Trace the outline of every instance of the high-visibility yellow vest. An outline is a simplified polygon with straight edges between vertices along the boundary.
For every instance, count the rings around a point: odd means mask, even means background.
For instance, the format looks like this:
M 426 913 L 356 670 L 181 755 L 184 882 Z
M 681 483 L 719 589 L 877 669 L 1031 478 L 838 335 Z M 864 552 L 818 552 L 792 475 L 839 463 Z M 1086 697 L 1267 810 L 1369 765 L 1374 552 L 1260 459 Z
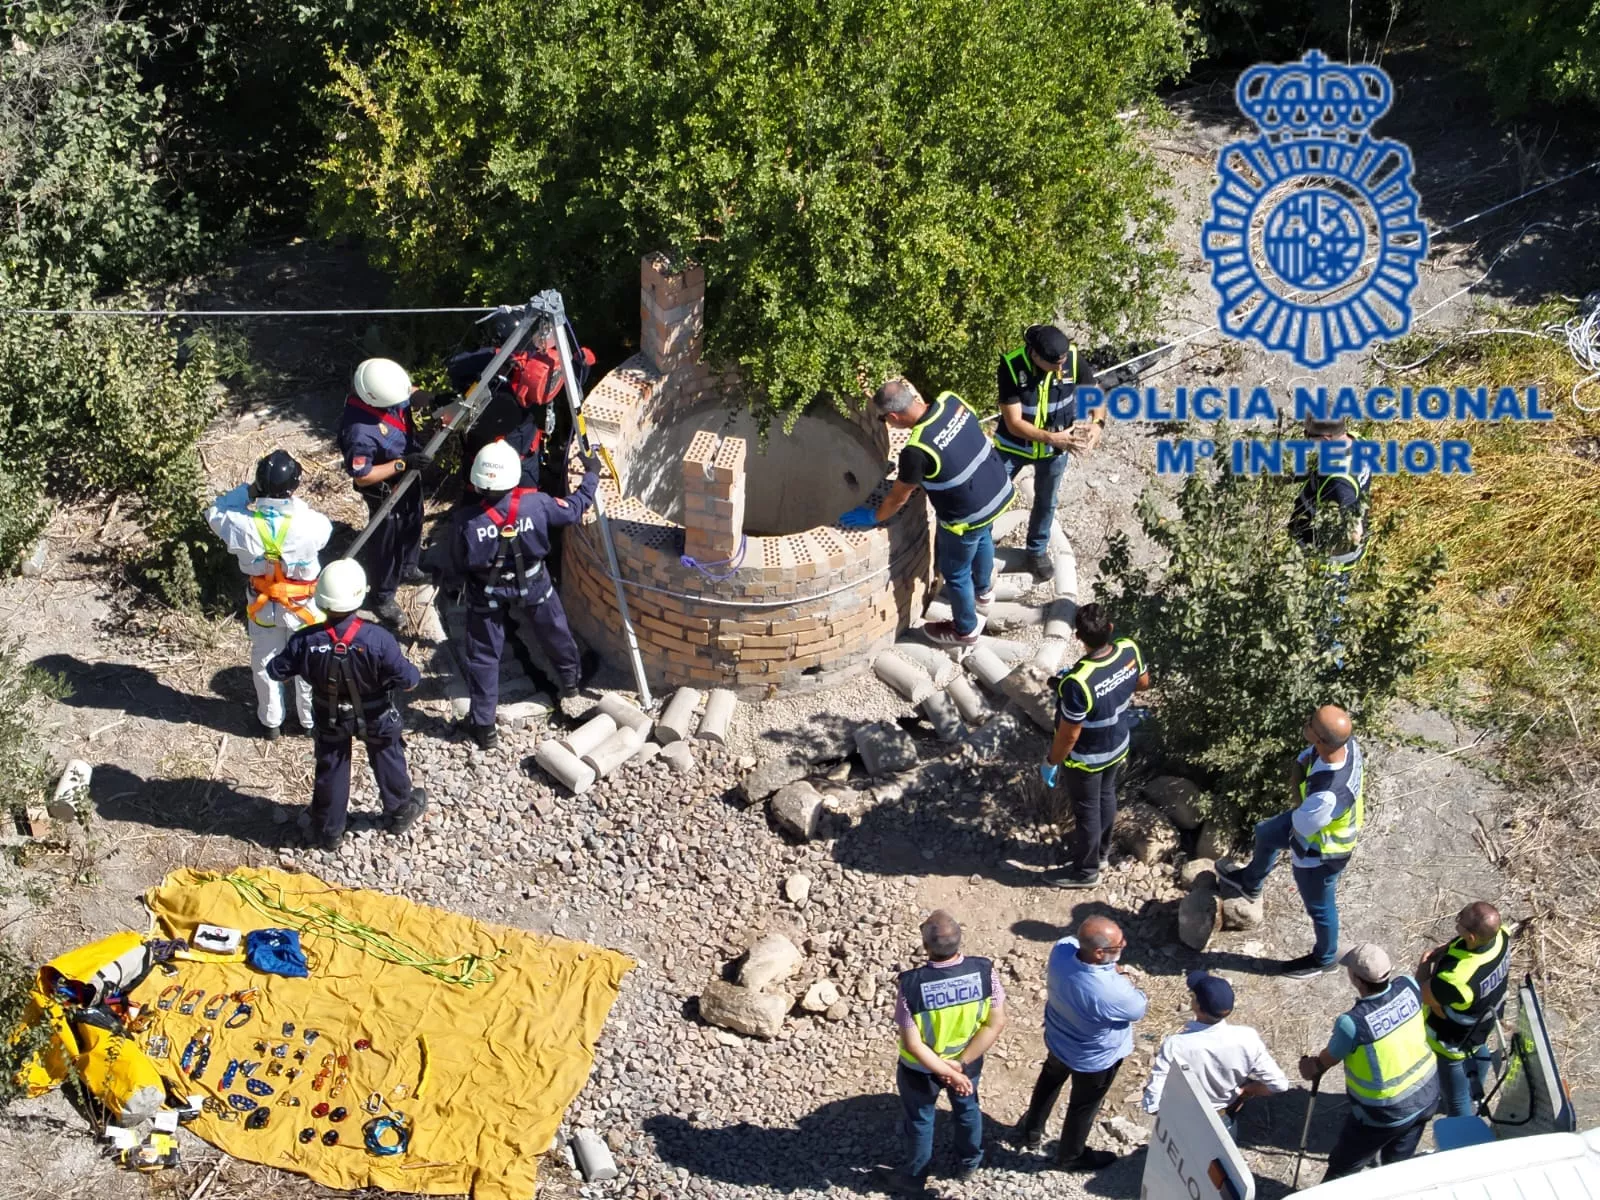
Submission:
M 1444 1018 L 1429 1012 L 1426 1022 L 1429 1043 L 1437 1054 L 1449 1059 L 1461 1060 L 1487 1040 L 1492 1013 L 1501 1008 L 1508 985 L 1510 961 L 1509 938 L 1502 928 L 1489 944 L 1478 950 L 1467 949 L 1458 938 L 1445 948 L 1434 974 L 1434 996 L 1444 1010 Z M 1454 985 L 1467 999 L 1446 1001 L 1439 993 L 1440 981 Z
M 992 1007 L 992 961 L 981 957 L 966 957 L 954 965 L 944 966 L 929 965 L 901 974 L 898 986 L 924 1043 L 941 1058 L 954 1059 L 962 1053 L 988 1018 Z M 902 1042 L 899 1056 L 909 1064 L 920 1066 Z
M 1069 428 L 1076 416 L 1076 381 L 1078 377 L 1078 347 L 1073 345 L 1070 351 L 1068 369 L 1059 374 L 1054 371 L 1041 372 L 1033 363 L 1025 346 L 1006 354 L 1002 360 L 1014 384 L 1023 389 L 1032 386 L 1031 404 L 1025 398 L 1022 408 L 1022 419 L 1038 428 L 1055 433 Z M 1011 434 L 1002 415 L 997 425 L 993 444 L 1004 453 L 1030 460 L 1051 458 L 1063 452 L 1045 443 L 1027 440 Z
M 1309 837 L 1294 835 L 1295 849 L 1304 857 L 1318 857 L 1326 860 L 1348 857 L 1356 847 L 1358 836 L 1364 822 L 1364 757 L 1356 740 L 1352 737 L 1347 744 L 1346 760 L 1338 769 L 1312 771 L 1300 785 L 1299 793 L 1302 803 L 1309 791 L 1332 791 L 1338 798 L 1329 822 Z M 1307 754 L 1314 756 L 1315 750 L 1307 750 Z
M 1399 976 L 1384 992 L 1362 998 L 1348 1013 L 1356 1024 L 1356 1044 L 1344 1060 L 1347 1093 L 1352 1103 L 1377 1115 L 1383 1124 L 1399 1124 L 1407 1117 L 1435 1106 L 1438 1099 L 1437 1063 L 1427 1039 L 1420 986 L 1410 976 Z
M 984 432 L 978 418 L 955 393 L 946 391 L 940 394 L 919 423 L 913 427 L 907 445 L 916 447 L 929 457 L 935 468 L 921 480 L 941 528 L 958 535 L 989 525 L 1009 507 L 1016 493 L 1005 468 Z

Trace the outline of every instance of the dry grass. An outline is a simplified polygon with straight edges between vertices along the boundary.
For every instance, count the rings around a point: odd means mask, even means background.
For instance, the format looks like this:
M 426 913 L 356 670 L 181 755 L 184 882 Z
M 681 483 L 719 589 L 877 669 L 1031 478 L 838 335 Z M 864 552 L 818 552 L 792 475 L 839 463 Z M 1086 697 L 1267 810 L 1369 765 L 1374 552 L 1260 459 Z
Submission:
M 1474 476 L 1402 477 L 1377 490 L 1378 509 L 1397 519 L 1386 548 L 1402 565 L 1442 546 L 1449 562 L 1437 593 L 1442 619 L 1435 664 L 1421 682 L 1439 692 L 1465 692 L 1504 731 L 1520 775 L 1550 779 L 1573 758 L 1600 757 L 1600 440 L 1600 415 L 1583 413 L 1570 403 L 1571 385 L 1583 376 L 1562 345 L 1532 338 L 1502 336 L 1463 341 L 1436 357 L 1423 370 L 1389 379 L 1392 384 L 1492 387 L 1537 385 L 1556 418 L 1548 423 L 1455 423 L 1395 428 L 1392 437 L 1466 438 L 1473 445 Z M 1525 314 L 1499 314 L 1495 324 L 1533 328 L 1566 314 L 1547 309 Z
M 1378 490 L 1379 508 L 1397 521 L 1388 543 L 1391 556 L 1403 563 L 1443 546 L 1449 563 L 1436 595 L 1442 616 L 1435 663 L 1419 682 L 1433 701 L 1493 725 L 1502 735 L 1502 764 L 1518 788 L 1509 809 L 1471 831 L 1491 861 L 1525 890 L 1527 918 L 1519 933 L 1519 959 L 1534 974 L 1549 1011 L 1565 1015 L 1568 1023 L 1554 1032 L 1559 1059 L 1574 1087 L 1600 1088 L 1591 1055 L 1600 1002 L 1591 980 L 1600 960 L 1600 789 L 1592 783 L 1600 760 L 1600 414 L 1584 413 L 1571 403 L 1572 385 L 1584 376 L 1560 343 L 1527 337 L 1489 336 L 1458 342 L 1417 371 L 1389 378 L 1390 385 L 1536 386 L 1555 419 L 1546 423 L 1457 423 L 1396 428 L 1392 437 L 1466 437 L 1473 445 L 1474 476 L 1403 478 Z M 1531 312 L 1495 313 L 1484 325 L 1533 329 L 1570 315 L 1570 306 L 1549 305 Z

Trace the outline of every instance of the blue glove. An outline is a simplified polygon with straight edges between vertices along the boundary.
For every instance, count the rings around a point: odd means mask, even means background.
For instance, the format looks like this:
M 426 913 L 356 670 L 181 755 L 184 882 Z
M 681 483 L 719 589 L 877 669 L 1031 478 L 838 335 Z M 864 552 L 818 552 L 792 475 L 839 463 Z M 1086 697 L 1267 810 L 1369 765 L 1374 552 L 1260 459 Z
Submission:
M 1040 777 L 1048 788 L 1053 788 L 1056 784 L 1060 768 L 1047 762 L 1041 762 L 1039 766 Z
M 847 529 L 862 529 L 874 527 L 877 523 L 875 509 L 866 505 L 862 505 L 851 509 L 842 515 L 838 520 L 838 524 Z

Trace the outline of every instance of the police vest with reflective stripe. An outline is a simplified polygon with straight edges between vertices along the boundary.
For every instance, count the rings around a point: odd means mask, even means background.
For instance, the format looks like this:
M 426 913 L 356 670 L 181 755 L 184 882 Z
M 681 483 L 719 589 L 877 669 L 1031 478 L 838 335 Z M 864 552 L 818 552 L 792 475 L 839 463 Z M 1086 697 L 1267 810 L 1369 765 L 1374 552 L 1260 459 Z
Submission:
M 1316 518 L 1324 498 L 1324 493 L 1330 483 L 1339 480 L 1349 483 L 1357 493 L 1358 501 L 1351 530 L 1357 541 L 1353 549 L 1327 556 L 1328 563 L 1336 572 L 1350 571 L 1365 554 L 1364 520 L 1368 505 L 1371 471 L 1364 468 L 1359 473 L 1343 472 L 1325 475 L 1315 472 L 1309 475 L 1297 496 L 1290 528 L 1291 534 L 1304 546 L 1315 547 Z
M 1076 416 L 1075 394 L 1078 371 L 1078 348 L 1074 344 L 1070 350 L 1068 371 L 1063 374 L 1051 371 L 1041 373 L 1032 361 L 1025 346 L 1006 354 L 1002 360 L 1018 389 L 1023 393 L 1022 419 L 1036 427 L 1051 432 L 1064 431 L 1074 423 Z M 1054 457 L 1064 452 L 1045 443 L 1026 440 L 1010 433 L 1002 413 L 993 442 L 1000 451 L 1026 459 L 1042 459 Z
M 1426 1021 L 1428 1041 L 1435 1051 L 1446 1058 L 1461 1059 L 1487 1040 L 1492 1014 L 1500 1008 L 1507 990 L 1510 962 L 1509 938 L 1502 928 L 1491 943 L 1479 950 L 1469 950 L 1456 939 L 1442 952 L 1435 976 L 1434 995 L 1444 1009 L 1444 1018 L 1429 1011 Z M 1437 983 L 1441 980 L 1453 985 L 1470 998 L 1463 1004 L 1456 1002 L 1446 1003 L 1438 993 Z
M 1112 643 L 1115 653 L 1103 659 L 1083 657 L 1073 667 L 1057 675 L 1056 690 L 1059 698 L 1074 682 L 1081 685 L 1090 699 L 1090 707 L 1076 744 L 1062 765 L 1092 772 L 1103 770 L 1122 760 L 1129 751 L 1131 722 L 1126 717 L 1144 667 L 1140 651 L 1131 639 L 1119 638 Z
M 1356 847 L 1359 832 L 1364 822 L 1364 757 L 1357 741 L 1352 737 L 1346 744 L 1347 753 L 1344 763 L 1335 768 L 1328 768 L 1325 764 L 1312 770 L 1301 784 L 1299 793 L 1302 803 L 1309 792 L 1330 791 L 1338 798 L 1328 823 L 1308 838 L 1294 833 L 1294 849 L 1303 857 L 1334 859 L 1348 857 Z
M 1004 465 L 983 431 L 978 417 L 952 391 L 941 393 L 920 423 L 913 427 L 908 445 L 917 447 L 928 455 L 934 467 L 921 481 L 941 527 L 956 535 L 987 526 L 1006 510 L 1016 495 Z
M 954 966 L 926 966 L 900 974 L 898 986 L 924 1043 L 941 1058 L 954 1059 L 962 1053 L 990 1014 L 992 1001 L 992 961 L 985 958 L 968 956 Z M 902 1043 L 899 1054 L 903 1060 L 922 1069 L 915 1058 Z
M 1378 1124 L 1393 1125 L 1436 1106 L 1439 1094 L 1436 1059 L 1427 1040 L 1420 987 L 1410 976 L 1400 976 L 1382 993 L 1364 998 L 1348 1011 L 1356 1025 L 1356 1044 L 1344 1060 L 1347 1093 L 1352 1103 L 1371 1112 Z

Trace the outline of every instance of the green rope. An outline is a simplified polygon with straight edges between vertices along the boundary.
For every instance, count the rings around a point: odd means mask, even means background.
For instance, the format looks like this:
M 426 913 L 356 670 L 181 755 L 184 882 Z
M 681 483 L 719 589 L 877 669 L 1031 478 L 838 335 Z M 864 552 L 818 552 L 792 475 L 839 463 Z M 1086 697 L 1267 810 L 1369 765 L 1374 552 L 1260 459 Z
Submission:
M 236 872 L 222 877 L 244 901 L 276 923 L 288 925 L 304 934 L 324 937 L 392 964 L 410 967 L 441 981 L 470 988 L 480 983 L 493 983 L 496 976 L 487 964 L 510 952 L 503 947 L 487 958 L 477 954 L 463 954 L 448 958 L 431 957 L 403 940 L 346 917 L 329 907 L 315 903 L 309 910 L 291 907 L 284 899 L 282 886 L 276 887 L 277 899 L 270 898 L 260 884 Z

